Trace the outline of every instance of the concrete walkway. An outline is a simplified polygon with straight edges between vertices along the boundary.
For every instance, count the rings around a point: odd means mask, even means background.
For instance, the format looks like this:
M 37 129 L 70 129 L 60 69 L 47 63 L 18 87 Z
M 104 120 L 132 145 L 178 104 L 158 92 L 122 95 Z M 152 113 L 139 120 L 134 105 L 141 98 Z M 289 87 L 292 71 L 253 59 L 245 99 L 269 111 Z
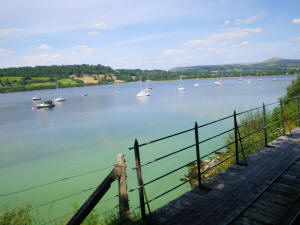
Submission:
M 228 224 L 240 225 L 241 224 L 280 224 L 288 213 L 290 205 L 296 204 L 299 199 L 300 185 L 300 128 L 293 129 L 293 136 L 282 136 L 269 144 L 276 148 L 262 148 L 256 153 L 247 157 L 248 167 L 234 165 L 206 183 L 213 188 L 209 191 L 201 188 L 197 188 L 172 201 L 163 207 L 153 212 L 159 224 L 170 225 L 185 225 L 201 224 L 205 225 Z M 265 199 L 258 201 L 273 188 L 273 189 Z M 272 193 L 274 198 L 279 199 L 279 201 L 270 201 Z M 280 184 L 276 184 L 278 181 L 286 183 Z M 269 201 L 264 200 L 269 197 Z M 271 208 L 275 209 L 274 213 Z M 288 201 L 284 200 L 288 197 Z

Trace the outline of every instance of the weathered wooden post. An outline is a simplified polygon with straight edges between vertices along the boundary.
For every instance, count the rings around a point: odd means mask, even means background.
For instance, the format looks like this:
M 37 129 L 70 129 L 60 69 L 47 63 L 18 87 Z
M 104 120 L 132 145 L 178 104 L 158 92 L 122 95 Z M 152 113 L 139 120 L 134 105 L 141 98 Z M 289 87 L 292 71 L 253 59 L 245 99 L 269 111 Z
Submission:
M 197 163 L 197 167 L 198 183 L 199 188 L 201 185 L 201 167 L 200 154 L 199 143 L 198 130 L 198 126 L 196 121 L 195 124 L 195 137 L 196 149 Z
M 233 115 L 234 119 L 234 123 L 235 139 L 235 146 L 236 154 L 235 152 L 236 156 L 236 164 L 240 163 L 239 162 L 239 158 L 238 145 L 238 128 L 236 115 L 236 111 L 234 109 L 234 113 Z
M 268 141 L 267 128 L 266 114 L 266 110 L 264 102 L 263 105 L 263 115 L 264 125 L 264 129 L 265 143 L 265 147 L 269 146 L 268 145 Z
M 144 185 L 143 183 L 141 170 L 140 163 L 139 145 L 137 139 L 135 139 L 134 148 L 136 164 L 137 177 L 139 188 L 139 196 L 140 200 L 141 214 L 143 219 L 146 220 L 145 204 L 144 197 Z
M 299 100 L 299 96 L 297 96 L 297 102 L 298 116 L 298 126 L 300 126 L 300 107 Z
M 282 99 L 280 99 L 280 103 L 281 113 L 282 121 L 283 135 L 286 135 L 285 121 L 284 114 L 284 109 L 282 101 Z
M 119 171 L 118 170 L 119 176 L 118 180 L 119 194 L 119 212 L 121 221 L 126 221 L 130 220 L 130 216 L 128 198 L 128 191 L 127 184 L 126 171 L 126 167 L 124 155 L 123 153 L 119 153 L 117 157 L 117 165 L 116 165 Z

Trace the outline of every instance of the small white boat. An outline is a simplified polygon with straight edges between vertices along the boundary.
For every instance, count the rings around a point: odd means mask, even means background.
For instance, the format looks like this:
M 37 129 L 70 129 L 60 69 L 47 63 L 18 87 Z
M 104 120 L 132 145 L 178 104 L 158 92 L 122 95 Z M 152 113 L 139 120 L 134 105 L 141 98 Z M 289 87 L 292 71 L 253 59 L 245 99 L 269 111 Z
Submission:
M 218 86 L 222 86 L 222 82 L 220 80 L 219 82 L 218 76 L 216 81 L 214 81 L 214 85 L 215 84 Z
M 187 89 L 183 87 L 180 87 L 176 89 L 179 91 L 185 91 Z
M 55 100 L 54 98 L 54 102 L 61 102 L 67 100 L 62 97 L 58 97 L 58 79 L 57 81 L 57 85 L 56 90 L 57 94 Z
M 198 87 L 199 85 L 200 84 L 196 83 L 192 86 Z
M 150 93 L 143 90 L 141 91 L 135 95 L 137 96 L 135 97 L 141 97 L 150 96 Z
M 183 87 L 182 88 L 181 80 L 182 76 L 180 74 L 179 79 L 180 77 L 179 82 L 179 88 L 176 89 L 179 91 L 184 91 L 187 89 Z
M 141 77 L 140 78 L 140 92 L 136 94 L 136 97 L 143 97 L 150 96 L 150 93 L 145 90 L 142 90 Z
M 218 86 L 222 86 L 222 82 L 218 81 L 213 82 Z
M 36 96 L 32 98 L 32 101 L 37 101 L 41 100 L 41 97 Z
M 263 81 L 262 77 L 261 77 L 257 80 L 261 82 L 262 81 Z
M 55 105 L 52 100 L 46 100 L 48 101 L 42 101 L 41 103 L 37 103 L 36 106 L 35 104 L 36 108 L 40 109 L 38 108 L 51 108 L 55 106 Z

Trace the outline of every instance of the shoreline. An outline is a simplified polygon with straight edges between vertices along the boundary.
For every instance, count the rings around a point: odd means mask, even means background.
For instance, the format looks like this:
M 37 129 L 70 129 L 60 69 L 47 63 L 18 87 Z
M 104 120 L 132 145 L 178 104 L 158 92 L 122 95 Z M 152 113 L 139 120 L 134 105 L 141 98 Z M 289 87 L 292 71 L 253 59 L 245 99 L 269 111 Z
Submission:
M 275 75 L 257 76 L 245 76 L 223 77 L 219 77 L 219 79 L 235 79 L 239 78 L 246 79 L 248 78 L 263 77 L 261 78 L 266 77 L 268 78 L 273 77 L 285 77 L 298 76 L 296 75 L 292 75 L 288 74 L 290 75 Z M 45 90 L 49 90 L 56 89 L 56 86 L 53 86 L 53 88 L 37 89 L 24 90 L 16 91 L 1 92 L 1 87 L 0 90 L 0 94 L 16 93 L 21 92 L 38 91 Z M 115 83 L 98 84 L 89 83 L 91 84 L 86 84 L 83 86 L 78 86 L 60 87 L 60 89 L 71 88 L 81 87 L 98 86 L 110 85 L 114 85 Z M 182 79 L 185 80 L 201 80 L 210 79 L 212 80 L 218 78 L 216 77 L 208 77 L 206 78 L 196 78 Z M 151 82 L 163 82 L 178 81 L 178 79 L 174 79 L 176 80 L 151 80 Z M 124 82 L 118 82 L 124 84 L 140 82 L 137 80 L 135 81 L 128 82 L 122 81 Z

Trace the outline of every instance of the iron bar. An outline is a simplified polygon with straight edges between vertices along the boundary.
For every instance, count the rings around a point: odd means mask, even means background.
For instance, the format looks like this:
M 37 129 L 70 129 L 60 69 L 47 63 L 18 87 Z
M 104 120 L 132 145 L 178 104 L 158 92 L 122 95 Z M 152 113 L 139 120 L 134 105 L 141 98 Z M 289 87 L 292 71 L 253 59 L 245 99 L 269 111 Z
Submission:
M 251 109 L 235 114 L 238 116 L 242 114 L 247 113 L 252 111 L 257 110 L 263 107 L 258 107 L 256 108 Z
M 199 188 L 201 185 L 201 167 L 200 154 L 199 143 L 198 128 L 197 122 L 195 122 L 195 135 L 196 151 L 197 163 L 197 167 L 198 183 Z
M 298 115 L 299 121 L 298 126 L 300 126 L 300 109 L 299 96 L 297 96 L 297 103 Z
M 283 106 L 282 99 L 280 99 L 280 103 L 281 113 L 282 120 L 283 134 L 284 136 L 286 133 L 285 129 L 284 114 L 284 110 Z
M 147 145 L 152 144 L 156 142 L 161 141 L 165 139 L 167 139 L 181 134 L 186 133 L 190 131 L 192 131 L 195 129 L 193 128 L 191 129 L 190 129 L 180 132 L 167 136 L 157 139 L 151 141 L 146 143 L 140 144 L 139 147 L 141 147 Z M 135 149 L 134 148 L 134 147 L 130 147 L 129 150 Z
M 142 167 L 153 163 L 165 158 L 175 154 L 191 148 L 197 145 L 195 144 L 193 144 L 191 145 L 181 149 L 174 152 L 172 152 L 170 153 L 155 159 L 144 164 L 140 165 L 140 167 Z M 135 167 L 131 169 L 133 169 L 134 170 L 138 168 L 136 167 Z
M 234 109 L 234 125 L 235 141 L 235 153 L 236 159 L 236 163 L 237 165 L 239 160 L 238 151 L 238 145 L 237 130 L 238 128 L 236 115 L 236 111 Z
M 144 186 L 145 186 L 156 181 L 165 177 L 183 168 L 184 168 L 193 163 L 197 161 L 195 160 L 193 160 L 193 161 L 186 164 L 180 167 L 165 174 L 152 180 L 145 183 Z
M 230 129 L 225 131 L 218 134 L 214 136 L 203 140 L 198 143 L 201 144 L 205 142 L 220 136 L 225 134 L 229 132 L 234 130 L 236 128 L 232 128 Z
M 144 199 L 144 187 L 143 183 L 141 170 L 140 166 L 140 162 L 139 145 L 137 139 L 135 139 L 134 146 L 135 158 L 137 170 L 137 177 L 139 188 L 139 195 L 141 210 L 141 214 L 143 219 L 146 220 L 145 204 Z
M 222 149 L 227 147 L 235 143 L 235 141 L 232 142 L 221 147 L 205 155 L 200 158 L 201 159 L 205 158 L 210 155 L 217 152 Z
M 192 177 L 191 179 L 187 180 L 176 186 L 172 188 L 157 196 L 150 200 L 149 199 L 149 203 L 165 195 L 166 194 L 167 194 L 172 191 L 176 189 L 185 184 L 193 179 L 197 178 L 198 177 L 196 176 Z
M 244 123 L 240 125 L 239 126 L 240 129 L 242 127 L 250 124 L 258 121 L 264 119 L 262 118 L 264 117 L 260 118 L 250 121 L 246 123 Z
M 265 146 L 268 146 L 268 142 L 267 127 L 266 114 L 266 110 L 264 102 L 263 104 L 263 112 L 264 126 L 264 132 L 265 142 Z
M 279 103 L 279 101 L 278 101 L 264 105 L 267 107 L 274 104 Z
M 221 165 L 221 164 L 235 156 L 236 155 L 232 155 L 228 157 L 224 160 L 223 160 L 215 165 L 207 169 L 201 173 L 201 175 L 212 169 L 213 169 L 218 166 Z

